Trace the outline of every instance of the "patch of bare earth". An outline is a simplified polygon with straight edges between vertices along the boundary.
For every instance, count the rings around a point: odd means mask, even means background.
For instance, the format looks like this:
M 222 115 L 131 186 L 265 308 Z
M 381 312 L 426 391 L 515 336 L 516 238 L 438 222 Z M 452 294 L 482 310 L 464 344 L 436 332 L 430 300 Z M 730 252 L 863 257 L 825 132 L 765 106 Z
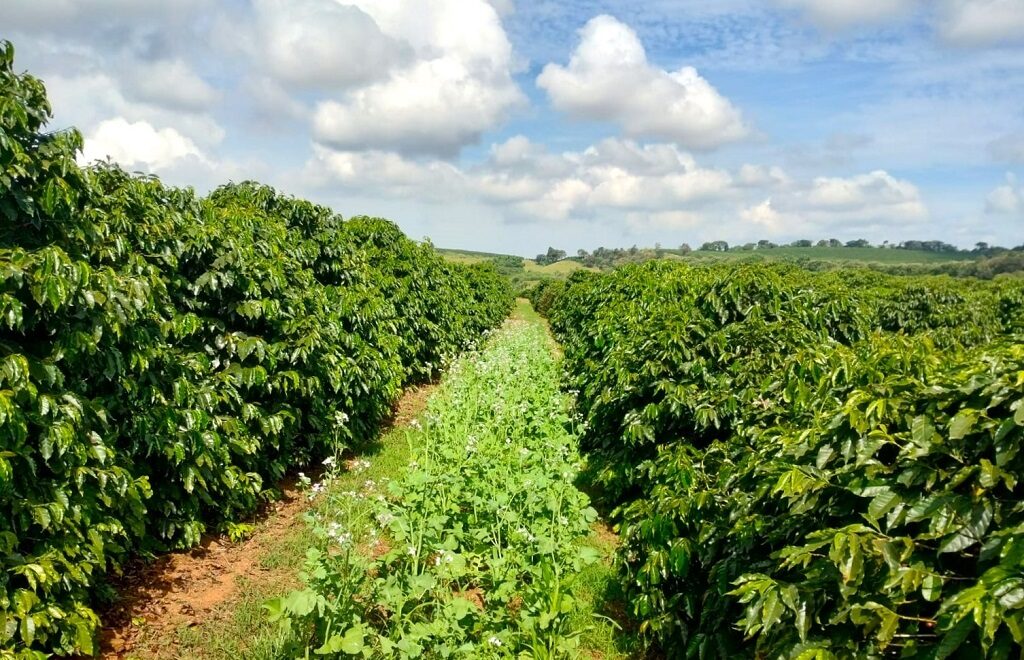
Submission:
M 602 519 L 595 522 L 591 525 L 591 531 L 599 545 L 606 555 L 605 559 L 606 563 L 610 563 L 612 554 L 618 546 L 620 541 L 619 536 L 607 521 Z
M 182 627 L 230 616 L 241 595 L 240 588 L 243 583 L 277 587 L 276 591 L 284 591 L 297 585 L 296 567 L 268 569 L 260 563 L 269 550 L 289 537 L 299 534 L 303 525 L 302 515 L 311 505 L 310 500 L 297 490 L 295 478 L 290 478 L 280 485 L 282 498 L 267 506 L 257 515 L 253 533 L 245 540 L 233 543 L 226 538 L 205 537 L 200 546 L 191 550 L 164 555 L 151 562 L 130 567 L 113 585 L 118 594 L 116 601 L 101 617 L 104 623 L 101 633 L 99 658 L 168 657 L 168 647 L 173 648 L 177 633 Z M 406 425 L 423 411 L 436 385 L 425 385 L 408 390 L 399 401 L 385 430 Z

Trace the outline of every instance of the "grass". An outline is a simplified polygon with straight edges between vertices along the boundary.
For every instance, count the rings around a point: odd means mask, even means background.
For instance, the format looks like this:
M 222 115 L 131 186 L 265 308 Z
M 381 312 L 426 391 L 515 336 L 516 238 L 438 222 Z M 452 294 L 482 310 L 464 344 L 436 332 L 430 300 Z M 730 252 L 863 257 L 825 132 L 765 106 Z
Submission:
M 453 263 L 468 264 L 480 263 L 488 260 L 487 257 L 448 251 L 439 251 L 445 259 Z
M 466 250 L 442 248 L 436 248 L 436 251 L 446 258 L 452 261 L 462 263 L 476 263 L 485 261 L 496 258 L 514 256 L 512 255 Z
M 526 260 L 524 263 L 524 269 L 526 273 L 557 277 L 566 277 L 579 270 L 596 270 L 585 266 L 576 261 L 568 260 L 563 260 L 552 264 L 544 265 L 538 265 L 534 260 Z
M 176 641 L 176 652 L 181 657 L 232 658 L 246 658 L 255 660 L 276 658 L 285 640 L 279 628 L 267 622 L 262 604 L 278 594 L 279 589 L 273 586 L 244 579 L 240 585 L 241 598 L 234 607 L 229 618 L 180 629 Z
M 625 616 L 625 598 L 619 576 L 611 561 L 616 545 L 616 539 L 605 530 L 599 530 L 602 523 L 598 523 L 587 544 L 603 552 L 604 560 L 585 568 L 573 580 L 572 585 L 578 598 L 578 608 L 572 619 L 571 627 L 582 632 L 582 648 L 596 657 L 607 659 L 624 659 L 638 656 L 641 650 L 639 642 L 629 629 L 629 624 Z
M 518 298 L 511 319 L 518 320 L 536 324 L 546 324 L 546 322 L 533 308 L 529 301 L 524 298 Z

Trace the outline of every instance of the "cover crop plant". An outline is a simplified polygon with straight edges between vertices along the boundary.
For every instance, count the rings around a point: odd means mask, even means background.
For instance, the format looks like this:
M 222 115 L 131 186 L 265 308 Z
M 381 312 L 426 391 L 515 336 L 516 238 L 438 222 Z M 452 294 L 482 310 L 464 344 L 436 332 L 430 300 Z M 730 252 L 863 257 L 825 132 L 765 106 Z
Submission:
M 571 579 L 598 554 L 584 544 L 597 514 L 574 484 L 580 464 L 572 428 L 571 400 L 559 391 L 559 369 L 541 325 L 513 322 L 494 335 L 480 352 L 460 357 L 429 404 L 422 428 L 409 430 L 414 457 L 407 471 L 388 484 L 386 494 L 367 506 L 353 507 L 350 493 L 338 495 L 339 503 L 317 524 L 323 544 L 310 550 L 305 588 L 269 604 L 273 618 L 282 620 L 297 642 L 291 653 L 391 658 L 442 657 L 509 657 L 554 658 L 577 657 L 580 631 L 569 622 L 577 607 Z M 366 528 L 353 517 L 372 514 L 379 528 L 375 536 L 352 537 L 350 530 Z

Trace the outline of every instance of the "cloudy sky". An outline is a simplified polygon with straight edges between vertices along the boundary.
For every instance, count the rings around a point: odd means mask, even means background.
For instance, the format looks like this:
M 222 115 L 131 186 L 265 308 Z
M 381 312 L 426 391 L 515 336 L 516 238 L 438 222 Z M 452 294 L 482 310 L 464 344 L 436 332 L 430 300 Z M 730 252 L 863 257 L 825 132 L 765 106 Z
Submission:
M 4 0 L 0 5 L 0 37 L 14 41 L 17 66 L 45 80 L 55 109 L 54 128 L 77 126 L 86 136 L 85 160 L 105 157 L 202 192 L 229 180 L 255 179 L 330 205 L 344 215 L 371 214 L 393 218 L 414 238 L 430 237 L 437 245 L 531 255 L 551 245 L 568 249 L 726 240 L 732 243 L 803 238 L 940 239 L 966 246 L 981 241 L 1014 246 L 1024 242 L 1024 0 L 322 0 Z

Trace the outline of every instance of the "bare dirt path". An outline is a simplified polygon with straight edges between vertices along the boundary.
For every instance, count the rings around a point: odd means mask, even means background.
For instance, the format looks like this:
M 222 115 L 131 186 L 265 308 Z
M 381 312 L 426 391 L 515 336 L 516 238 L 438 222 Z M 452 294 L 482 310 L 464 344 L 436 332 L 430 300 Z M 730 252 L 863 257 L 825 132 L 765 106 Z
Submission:
M 283 498 L 269 506 L 256 517 L 254 531 L 246 540 L 232 543 L 226 538 L 209 538 L 192 550 L 164 555 L 149 563 L 132 568 L 113 584 L 118 593 L 117 601 L 102 617 L 105 625 L 101 633 L 100 658 L 178 658 L 175 639 L 183 627 L 196 626 L 213 618 L 229 616 L 240 598 L 243 585 L 255 585 L 270 593 L 281 593 L 297 585 L 297 565 L 268 566 L 265 556 L 292 538 L 301 538 L 306 527 L 301 515 L 311 507 L 310 501 L 297 489 L 294 477 L 282 484 Z M 390 429 L 406 425 L 422 411 L 436 385 L 428 385 L 408 390 L 396 406 L 395 413 L 381 435 Z

